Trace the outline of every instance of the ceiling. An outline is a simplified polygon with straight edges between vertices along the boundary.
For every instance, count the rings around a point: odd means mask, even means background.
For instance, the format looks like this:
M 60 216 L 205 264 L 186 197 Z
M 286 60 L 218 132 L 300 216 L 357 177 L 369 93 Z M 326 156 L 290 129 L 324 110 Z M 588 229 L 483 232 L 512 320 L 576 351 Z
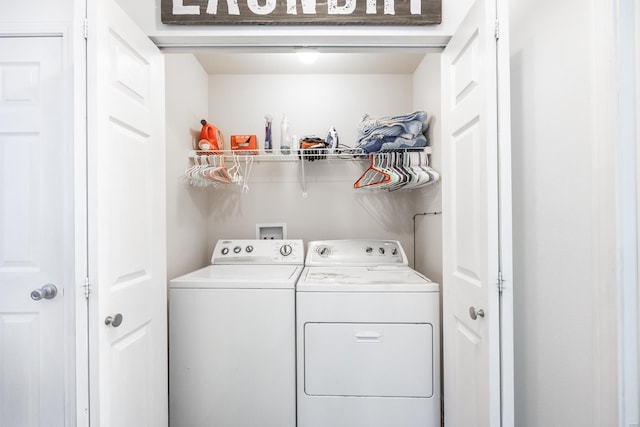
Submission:
M 294 52 L 246 52 L 202 51 L 194 54 L 208 74 L 412 74 L 425 56 L 426 51 L 399 51 L 387 50 L 379 52 L 321 52 L 317 61 L 311 65 L 301 63 Z

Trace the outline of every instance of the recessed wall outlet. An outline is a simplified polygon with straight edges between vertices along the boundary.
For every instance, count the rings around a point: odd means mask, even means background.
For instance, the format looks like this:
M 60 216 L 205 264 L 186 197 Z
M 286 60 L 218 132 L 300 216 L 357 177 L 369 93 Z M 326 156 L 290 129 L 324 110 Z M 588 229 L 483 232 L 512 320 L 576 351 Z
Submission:
M 267 224 L 256 224 L 256 239 L 263 240 L 279 240 L 286 239 L 287 237 L 286 223 L 271 223 Z

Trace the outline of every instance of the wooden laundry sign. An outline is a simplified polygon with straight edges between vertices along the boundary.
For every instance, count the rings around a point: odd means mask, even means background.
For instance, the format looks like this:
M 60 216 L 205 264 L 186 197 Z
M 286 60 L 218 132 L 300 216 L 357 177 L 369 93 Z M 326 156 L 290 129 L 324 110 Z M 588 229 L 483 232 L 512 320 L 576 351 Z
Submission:
M 188 25 L 195 24 L 239 24 L 280 25 L 298 24 L 343 25 L 425 25 L 441 23 L 441 0 L 161 0 L 161 18 L 163 23 Z

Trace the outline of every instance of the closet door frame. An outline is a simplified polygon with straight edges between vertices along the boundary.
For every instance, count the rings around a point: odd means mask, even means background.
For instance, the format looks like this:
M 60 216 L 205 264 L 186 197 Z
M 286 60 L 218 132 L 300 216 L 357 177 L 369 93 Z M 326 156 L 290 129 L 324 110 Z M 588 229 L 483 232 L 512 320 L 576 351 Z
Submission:
M 61 80 L 65 96 L 59 107 L 63 110 L 65 121 L 62 127 L 66 143 L 65 148 L 71 150 L 73 166 L 72 177 L 68 184 L 67 193 L 72 198 L 74 224 L 73 228 L 74 236 L 69 239 L 73 256 L 73 265 L 68 268 L 73 271 L 73 282 L 66 285 L 64 292 L 65 304 L 64 312 L 65 360 L 64 384 L 65 394 L 65 427 L 88 427 L 88 352 L 87 301 L 82 290 L 87 276 L 86 251 L 86 164 L 85 101 L 84 40 L 80 22 L 76 26 L 53 23 L 27 23 L 0 23 L 0 37 L 54 37 L 62 39 L 62 73 Z M 74 9 L 82 8 L 85 0 L 74 0 Z

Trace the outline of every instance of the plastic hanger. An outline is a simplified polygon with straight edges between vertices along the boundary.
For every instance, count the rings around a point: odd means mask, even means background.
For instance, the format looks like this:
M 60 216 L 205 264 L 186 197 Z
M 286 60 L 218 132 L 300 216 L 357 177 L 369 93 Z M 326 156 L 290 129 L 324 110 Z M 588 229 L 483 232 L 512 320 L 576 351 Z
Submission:
M 411 176 L 404 166 L 405 161 L 407 156 L 405 152 L 393 152 L 389 153 L 392 167 L 396 174 L 397 178 L 394 183 L 389 186 L 387 190 L 391 191 L 400 189 L 407 185 L 410 182 Z
M 354 188 L 362 188 L 386 184 L 390 183 L 392 179 L 390 174 L 384 170 L 380 168 L 379 161 L 379 156 L 374 155 L 370 155 L 371 163 L 368 169 L 364 171 L 360 178 L 358 178 L 354 184 Z
M 229 168 L 228 172 L 232 179 L 233 183 L 237 184 L 241 184 L 243 180 L 243 176 L 241 174 L 242 172 L 238 158 L 237 154 L 233 154 L 233 167 Z
M 421 178 L 415 188 L 417 188 L 432 184 L 439 180 L 439 173 L 430 167 L 428 163 L 428 155 L 425 153 L 418 153 L 418 157 L 419 161 L 417 166 L 421 172 Z
M 411 175 L 411 179 L 404 187 L 408 189 L 417 188 L 425 179 L 429 180 L 429 175 L 420 167 L 421 161 L 421 153 L 417 152 L 406 153 L 406 168 Z
M 220 182 L 229 184 L 233 183 L 233 179 L 229 174 L 227 169 L 224 163 L 224 155 L 209 155 L 208 158 L 209 166 L 205 167 L 200 173 L 202 177 L 214 180 Z

